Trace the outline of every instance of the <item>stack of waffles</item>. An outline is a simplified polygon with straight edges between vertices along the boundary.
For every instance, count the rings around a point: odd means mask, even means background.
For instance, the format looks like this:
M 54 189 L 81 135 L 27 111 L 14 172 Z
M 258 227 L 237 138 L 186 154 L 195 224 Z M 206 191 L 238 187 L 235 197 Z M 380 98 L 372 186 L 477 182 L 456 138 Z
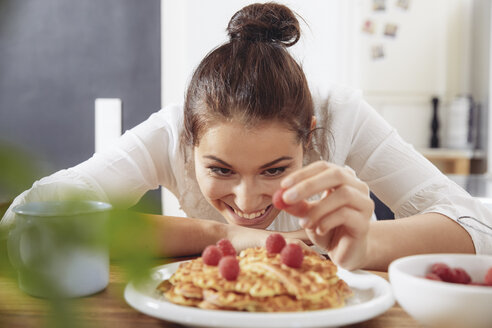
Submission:
M 337 267 L 329 260 L 321 258 L 318 254 L 304 250 L 304 259 L 300 268 L 293 268 L 283 264 L 279 254 L 269 254 L 264 247 L 244 249 L 237 258 L 240 266 L 240 273 L 236 280 L 232 281 L 227 280 L 222 277 L 217 266 L 206 265 L 201 258 L 182 263 L 174 274 L 169 279 L 162 282 L 157 288 L 169 301 L 177 304 L 209 309 L 261 312 L 283 312 L 316 310 L 330 308 L 337 308 L 345 305 L 345 300 L 352 296 L 352 292 L 346 283 L 337 277 Z

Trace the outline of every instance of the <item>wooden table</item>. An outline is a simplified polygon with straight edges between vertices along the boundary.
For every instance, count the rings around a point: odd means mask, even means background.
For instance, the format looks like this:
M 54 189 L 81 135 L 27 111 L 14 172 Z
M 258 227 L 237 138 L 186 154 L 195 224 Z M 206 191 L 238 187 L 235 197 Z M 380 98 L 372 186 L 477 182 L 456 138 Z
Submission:
M 110 269 L 110 284 L 104 291 L 89 297 L 66 301 L 65 305 L 73 304 L 71 308 L 73 312 L 61 327 L 71 327 L 70 323 L 76 322 L 80 323 L 80 327 L 95 327 L 99 328 L 112 327 L 122 328 L 131 327 L 146 328 L 185 327 L 181 325 L 157 319 L 143 314 L 133 309 L 125 302 L 123 294 L 126 283 L 124 273 L 121 268 L 113 263 Z M 51 306 L 46 300 L 30 297 L 19 290 L 15 281 L 0 274 L 0 327 L 18 328 L 23 327 L 55 327 L 49 316 Z M 357 324 L 346 326 L 353 328 L 392 328 L 397 327 L 401 328 L 422 327 L 409 316 L 399 305 L 395 305 L 383 314 L 371 320 Z M 373 272 L 387 280 L 387 273 L 383 272 Z M 163 264 L 163 261 L 156 263 L 156 265 Z
M 435 148 L 422 148 L 418 149 L 422 154 L 445 174 L 456 174 L 467 175 L 471 173 L 471 164 L 472 160 L 484 160 L 484 155 L 483 151 L 465 149 L 461 150 L 457 149 Z

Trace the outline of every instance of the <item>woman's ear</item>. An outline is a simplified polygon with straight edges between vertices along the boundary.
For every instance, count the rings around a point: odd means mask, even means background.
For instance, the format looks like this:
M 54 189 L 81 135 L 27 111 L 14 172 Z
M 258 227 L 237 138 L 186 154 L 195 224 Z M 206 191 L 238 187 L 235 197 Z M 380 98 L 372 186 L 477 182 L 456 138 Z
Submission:
M 306 146 L 307 148 L 310 144 L 312 139 L 312 133 L 315 129 L 316 128 L 317 118 L 314 116 L 312 116 L 311 123 L 310 131 Z
M 312 116 L 311 123 L 311 131 L 313 131 L 316 127 L 317 120 L 316 116 Z

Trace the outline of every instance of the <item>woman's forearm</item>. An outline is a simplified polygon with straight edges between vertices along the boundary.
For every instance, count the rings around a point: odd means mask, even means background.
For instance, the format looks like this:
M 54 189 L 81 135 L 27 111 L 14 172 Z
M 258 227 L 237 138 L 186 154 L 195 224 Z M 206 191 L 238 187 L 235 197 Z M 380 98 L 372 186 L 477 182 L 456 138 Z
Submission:
M 144 217 L 149 220 L 152 225 L 155 232 L 155 240 L 157 241 L 158 255 L 171 257 L 186 256 L 200 254 L 207 245 L 214 244 L 219 240 L 227 237 L 229 228 L 227 224 L 209 220 L 187 218 L 183 217 L 174 217 L 158 215 L 151 215 L 145 214 Z
M 369 230 L 367 256 L 364 268 L 375 270 L 386 270 L 391 262 L 400 257 L 416 254 L 433 253 L 474 253 L 475 249 L 471 238 L 464 228 L 454 221 L 441 214 L 435 213 L 429 213 L 406 218 L 372 222 Z
M 300 229 L 302 230 L 298 230 L 289 232 L 282 232 L 282 235 L 286 238 L 299 240 L 303 242 L 307 245 L 313 245 L 312 241 L 309 238 L 305 230 L 304 229 Z
M 144 214 L 144 218 L 148 219 L 153 227 L 154 235 L 157 241 L 158 255 L 173 257 L 195 255 L 200 254 L 206 246 L 214 244 L 219 240 L 223 238 L 229 239 L 238 252 L 246 248 L 260 246 L 264 246 L 266 239 L 271 232 L 260 229 L 255 229 L 208 220 L 180 217 L 175 217 Z
M 259 229 L 255 229 L 208 220 L 191 218 L 144 214 L 142 214 L 143 218 L 149 221 L 153 231 L 155 232 L 154 237 L 157 244 L 157 252 L 159 256 L 175 257 L 195 255 L 200 254 L 206 246 L 214 244 L 219 240 L 223 238 L 228 238 L 232 243 L 238 252 L 246 248 L 260 246 L 264 246 L 268 235 L 275 232 Z M 299 240 L 308 245 L 313 245 L 304 229 L 290 232 L 280 232 L 288 240 Z

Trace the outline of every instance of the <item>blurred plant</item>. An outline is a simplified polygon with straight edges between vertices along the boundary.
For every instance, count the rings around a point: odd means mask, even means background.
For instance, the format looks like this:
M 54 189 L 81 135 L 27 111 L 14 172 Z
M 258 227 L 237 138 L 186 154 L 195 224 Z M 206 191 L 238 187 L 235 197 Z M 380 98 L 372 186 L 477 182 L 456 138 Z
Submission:
M 0 196 L 2 196 L 4 201 L 14 195 L 18 194 L 29 187 L 33 182 L 38 173 L 34 163 L 33 159 L 24 152 L 6 143 L 0 142 Z M 0 226 L 0 275 L 12 277 L 14 273 L 7 256 L 6 243 L 8 231 Z M 3 204 L 0 198 L 0 219 L 8 206 L 8 201 Z
M 148 276 L 149 270 L 155 263 L 158 255 L 154 229 L 150 221 L 146 220 L 145 216 L 131 210 L 117 209 L 111 211 L 106 224 L 97 226 L 97 231 L 92 231 L 89 238 L 87 229 L 80 226 L 80 222 L 75 225 L 71 220 L 55 221 L 49 223 L 50 241 L 58 249 L 67 249 L 72 245 L 82 242 L 89 243 L 94 247 L 109 247 L 113 265 L 121 267 L 127 281 L 132 280 L 140 280 Z M 35 166 L 35 161 L 27 154 L 11 146 L 0 144 L 0 189 L 4 194 L 15 195 L 30 187 L 39 174 Z M 34 270 L 22 277 L 28 279 L 30 284 L 36 285 L 47 296 L 46 301 L 49 305 L 50 311 L 47 315 L 47 327 L 79 327 L 86 326 L 79 316 L 74 320 L 78 307 L 71 302 L 66 302 L 59 294 L 57 288 L 57 281 L 53 281 L 49 275 L 45 275 L 43 270 Z M 8 258 L 7 246 L 8 234 L 12 229 L 7 230 L 0 227 L 0 279 L 16 280 L 17 275 Z M 6 297 L 2 296 L 2 290 L 0 290 L 0 313 L 7 308 L 5 301 Z M 42 268 L 45 263 L 43 258 L 38 258 L 36 263 Z M 141 202 L 139 209 L 143 211 L 151 206 Z M 6 326 L 2 323 L 2 316 L 0 316 L 0 327 Z M 0 218 L 4 214 L 0 212 Z M 10 228 L 15 228 L 15 224 Z
M 18 148 L 5 143 L 0 142 L 0 195 L 14 195 L 18 194 L 29 187 L 40 174 L 40 170 L 38 170 L 32 157 L 28 156 L 26 152 L 19 150 Z
M 111 257 L 114 259 L 114 263 L 122 268 L 127 280 L 132 280 L 139 281 L 148 277 L 149 271 L 155 264 L 155 260 L 159 257 L 157 243 L 155 237 L 155 229 L 150 221 L 147 220 L 143 215 L 127 210 L 115 210 L 111 213 L 109 222 L 108 233 Z M 144 204 L 143 208 L 147 208 Z

